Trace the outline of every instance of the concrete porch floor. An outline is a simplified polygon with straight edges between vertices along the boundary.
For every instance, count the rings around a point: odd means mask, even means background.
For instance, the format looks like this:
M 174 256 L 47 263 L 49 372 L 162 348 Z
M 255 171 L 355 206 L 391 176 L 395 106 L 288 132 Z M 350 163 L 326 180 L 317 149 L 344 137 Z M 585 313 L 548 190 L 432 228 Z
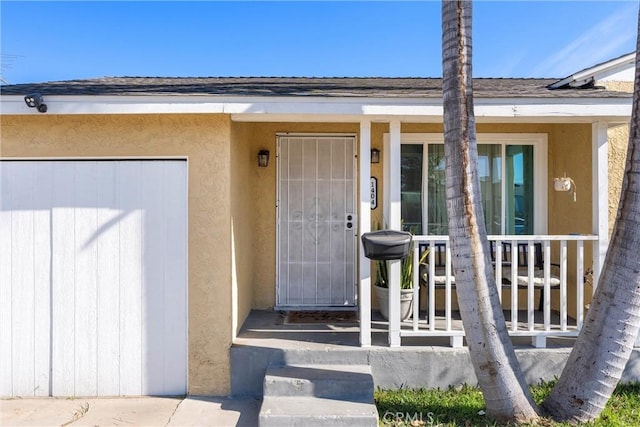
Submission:
M 285 312 L 270 310 L 253 310 L 245 321 L 241 331 L 234 343 L 239 344 L 246 344 L 250 339 L 252 345 L 263 346 L 275 345 L 279 348 L 299 347 L 303 343 L 308 346 L 328 344 L 351 347 L 359 347 L 359 325 L 357 320 L 352 322 L 312 323 L 286 323 L 287 316 Z M 388 322 L 381 317 L 379 311 L 372 310 L 372 347 L 388 347 Z M 402 337 L 402 346 L 437 346 L 450 347 L 449 337 Z M 571 337 L 553 337 L 548 339 L 547 346 L 551 348 L 572 348 L 575 339 Z M 531 347 L 531 339 L 527 337 L 512 337 L 512 343 L 517 347 Z M 459 312 L 453 310 L 452 317 L 452 330 L 463 330 L 462 323 Z M 525 310 L 518 312 L 518 320 L 520 327 L 525 328 L 527 315 Z M 444 324 L 443 313 L 436 313 L 436 327 L 442 329 Z M 420 329 L 428 329 L 428 324 L 424 317 L 424 311 L 420 311 Z M 551 325 L 559 325 L 559 317 L 557 312 L 551 312 Z M 535 321 L 538 326 L 543 324 L 543 313 L 535 312 Z M 411 321 L 402 322 L 402 329 L 411 329 Z M 505 317 L 509 327 L 511 318 L 510 311 L 506 310 Z M 574 319 L 568 319 L 568 325 L 575 325 Z
M 390 348 L 387 344 L 387 324 L 375 310 L 372 314 L 372 347 L 359 347 L 359 328 L 357 322 L 343 323 L 288 324 L 284 313 L 271 310 L 252 310 L 231 348 L 231 395 L 237 397 L 261 397 L 264 374 L 268 366 L 327 364 L 366 364 L 372 367 L 375 386 L 385 389 L 402 387 L 415 388 L 445 388 L 465 383 L 472 384 L 477 383 L 471 364 L 467 347 L 451 348 L 447 337 L 402 338 L 402 347 Z M 533 384 L 543 380 L 550 380 L 560 375 L 574 342 L 574 338 L 547 338 L 547 348 L 533 348 L 529 337 L 512 337 L 516 352 L 528 383 Z M 622 381 L 640 381 L 640 347 L 633 352 L 623 376 Z

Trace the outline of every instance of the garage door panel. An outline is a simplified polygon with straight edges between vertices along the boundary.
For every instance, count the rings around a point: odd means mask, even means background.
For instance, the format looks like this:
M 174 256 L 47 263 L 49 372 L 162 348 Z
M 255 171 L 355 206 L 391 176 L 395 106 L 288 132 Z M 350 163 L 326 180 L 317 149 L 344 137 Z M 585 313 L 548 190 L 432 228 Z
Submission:
M 97 309 L 97 395 L 120 395 L 120 361 L 119 357 L 120 347 L 120 303 L 119 299 L 120 291 L 120 256 L 119 252 L 120 232 L 119 219 L 122 215 L 119 205 L 117 178 L 118 162 L 99 162 L 97 169 L 99 173 L 97 192 L 99 208 L 97 212 L 98 232 L 96 241 L 98 254 L 112 254 L 112 256 L 98 256 L 96 268 L 97 272 L 97 295 L 98 301 L 110 301 L 110 304 L 98 304 Z
M 34 373 L 35 377 L 34 396 L 46 396 L 50 394 L 50 367 L 49 362 L 50 358 L 51 304 L 51 283 L 50 279 L 51 269 L 51 221 L 50 210 L 41 208 L 45 206 L 51 206 L 52 190 L 52 174 L 53 168 L 51 162 L 34 162 L 35 171 L 34 196 L 35 209 L 33 210 L 34 220 L 34 345 Z
M 163 390 L 163 376 L 153 374 L 163 370 L 165 311 L 164 303 L 165 299 L 164 290 L 164 240 L 165 233 L 147 232 L 145 230 L 163 230 L 163 199 L 164 185 L 162 164 L 149 162 L 143 164 L 142 201 L 144 226 L 143 227 L 142 246 L 143 262 L 142 299 L 144 303 L 142 307 L 143 323 L 145 327 L 142 336 L 142 358 L 145 362 L 145 366 L 142 372 L 142 394 L 148 394 L 158 390 Z
M 121 382 L 121 394 L 136 395 L 142 394 L 140 369 L 142 362 L 141 352 L 142 340 L 140 327 L 142 320 L 141 306 L 142 302 L 142 277 L 143 261 L 141 257 L 142 246 L 141 237 L 142 226 L 141 193 L 141 171 L 140 162 L 128 162 L 120 165 L 119 178 L 120 208 L 125 216 L 120 221 L 120 353 L 120 375 L 127 380 Z
M 99 209 L 96 190 L 98 182 L 97 162 L 86 161 L 75 163 L 74 198 L 75 250 L 76 256 L 74 269 L 75 273 L 74 307 L 75 319 L 75 386 L 75 393 L 79 395 L 97 395 L 97 340 L 96 336 L 97 324 L 97 255 L 97 213 Z
M 187 337 L 186 320 L 186 161 L 96 161 L 4 162 L 0 163 L 0 238 L 0 251 L 0 327 L 0 347 L 0 392 L 3 396 L 52 394 L 61 396 L 164 394 L 182 394 L 186 392 Z M 17 349 L 31 357 L 18 357 Z
M 50 242 L 41 238 L 41 232 L 49 233 L 50 217 L 39 210 L 41 192 L 35 187 L 42 182 L 44 191 L 50 186 L 50 168 L 44 168 L 30 161 L 21 167 L 9 164 L 5 167 L 0 167 L 0 395 L 14 395 L 37 396 L 49 394 L 49 324 L 50 310 L 49 276 Z
M 181 312 L 187 308 L 187 287 L 166 286 L 168 284 L 186 281 L 187 273 L 187 235 L 186 222 L 187 214 L 186 205 L 173 202 L 185 197 L 185 187 L 179 183 L 187 181 L 187 170 L 176 163 L 164 165 L 163 186 L 165 190 L 163 228 L 166 233 L 166 241 L 176 243 L 163 246 L 163 256 L 164 260 L 173 259 L 185 260 L 184 262 L 176 263 L 164 263 L 165 300 L 172 302 L 165 318 L 164 331 L 165 343 L 183 343 L 174 352 L 165 352 L 164 365 L 164 393 L 170 395 L 180 394 L 182 390 L 186 390 L 187 366 L 187 338 L 181 325 Z
M 66 396 L 75 395 L 75 252 L 75 203 L 74 199 L 75 177 L 75 164 L 70 162 L 54 162 L 53 167 L 53 177 L 51 217 L 52 276 L 51 280 L 52 290 L 52 352 L 51 356 L 52 370 L 52 394 L 58 396 Z
M 5 395 L 13 395 L 13 350 L 12 346 L 13 326 L 12 317 L 13 313 L 12 294 L 12 239 L 13 185 L 13 168 L 0 168 L 0 276 L 0 324 L 0 394 Z
M 34 358 L 34 307 L 32 302 L 34 297 L 34 259 L 33 204 L 34 164 L 29 164 L 22 168 L 13 170 L 12 218 L 11 229 L 12 242 L 11 253 L 21 255 L 12 257 L 11 269 L 12 273 L 12 288 L 11 293 L 13 301 L 12 314 L 12 320 L 14 327 L 12 346 L 14 356 L 12 369 L 14 373 L 19 372 L 25 374 L 14 376 L 13 385 L 13 393 L 24 394 L 32 394 L 35 380 L 33 372 Z

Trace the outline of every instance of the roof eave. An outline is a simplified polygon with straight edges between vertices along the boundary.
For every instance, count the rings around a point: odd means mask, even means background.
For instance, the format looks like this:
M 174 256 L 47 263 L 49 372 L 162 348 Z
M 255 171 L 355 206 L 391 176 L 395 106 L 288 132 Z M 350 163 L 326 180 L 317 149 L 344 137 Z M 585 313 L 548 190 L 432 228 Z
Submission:
M 364 118 L 382 121 L 397 118 L 419 122 L 442 122 L 442 98 L 429 98 L 309 97 L 246 97 L 188 96 L 48 96 L 44 99 L 48 109 L 46 113 L 41 113 L 25 104 L 23 97 L 15 95 L 2 95 L 0 99 L 0 111 L 2 115 L 52 114 L 56 115 L 105 114 L 229 114 L 235 121 L 325 121 L 358 122 Z M 631 97 L 608 98 L 479 98 L 474 99 L 476 121 L 560 122 L 629 121 L 631 109 Z
M 602 63 L 575 73 L 553 84 L 549 85 L 549 89 L 558 89 L 569 86 L 570 87 L 579 87 L 595 79 L 596 75 L 604 73 L 629 64 L 633 65 L 635 60 L 635 52 L 627 54 L 613 60 Z

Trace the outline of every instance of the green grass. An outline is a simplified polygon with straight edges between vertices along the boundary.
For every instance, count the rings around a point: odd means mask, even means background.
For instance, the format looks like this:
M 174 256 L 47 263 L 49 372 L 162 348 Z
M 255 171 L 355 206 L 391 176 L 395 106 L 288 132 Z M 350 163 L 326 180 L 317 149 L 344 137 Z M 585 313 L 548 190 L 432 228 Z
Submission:
M 375 399 L 378 410 L 381 426 L 391 427 L 412 426 L 410 427 L 433 426 L 453 427 L 458 426 L 498 426 L 488 420 L 484 414 L 484 400 L 478 387 L 462 386 L 446 390 L 430 389 L 376 390 Z M 610 401 L 598 420 L 584 425 L 591 427 L 640 426 L 640 383 L 618 385 Z M 538 404 L 548 395 L 553 387 L 554 382 L 544 382 L 530 388 L 534 398 Z M 539 425 L 554 427 L 562 427 L 570 425 L 556 422 L 544 418 Z

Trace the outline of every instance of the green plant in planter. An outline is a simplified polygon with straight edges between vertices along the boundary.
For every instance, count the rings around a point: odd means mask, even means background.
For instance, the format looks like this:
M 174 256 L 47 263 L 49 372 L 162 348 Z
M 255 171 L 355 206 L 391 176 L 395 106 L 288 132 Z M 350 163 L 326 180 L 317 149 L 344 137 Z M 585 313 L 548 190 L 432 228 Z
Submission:
M 401 289 L 413 289 L 413 250 L 411 250 L 408 256 L 401 260 L 401 278 L 400 285 Z M 387 261 L 376 261 L 376 286 L 388 288 L 388 266 Z M 419 264 L 425 261 L 428 254 L 429 250 L 425 250 L 422 254 L 419 261 Z
M 400 289 L 413 289 L 413 255 L 414 251 L 410 250 L 408 256 L 401 260 L 401 276 Z M 388 265 L 387 261 L 376 261 L 376 286 L 380 287 L 387 288 L 389 283 L 388 278 Z M 425 261 L 429 251 L 428 249 L 421 254 L 419 261 L 419 264 Z M 376 231 L 380 226 L 376 223 Z M 415 230 L 409 230 L 413 235 Z
M 411 317 L 413 310 L 413 301 L 414 297 L 413 288 L 413 250 L 410 250 L 408 255 L 400 261 L 401 268 L 400 289 L 401 287 L 400 298 L 400 320 L 405 321 Z M 375 262 L 376 270 L 376 274 L 375 289 L 378 300 L 378 305 L 382 319 L 389 320 L 389 295 L 388 288 L 389 284 L 388 265 L 388 261 L 382 261 L 380 260 Z M 427 250 L 420 256 L 420 262 L 424 262 L 429 251 Z

